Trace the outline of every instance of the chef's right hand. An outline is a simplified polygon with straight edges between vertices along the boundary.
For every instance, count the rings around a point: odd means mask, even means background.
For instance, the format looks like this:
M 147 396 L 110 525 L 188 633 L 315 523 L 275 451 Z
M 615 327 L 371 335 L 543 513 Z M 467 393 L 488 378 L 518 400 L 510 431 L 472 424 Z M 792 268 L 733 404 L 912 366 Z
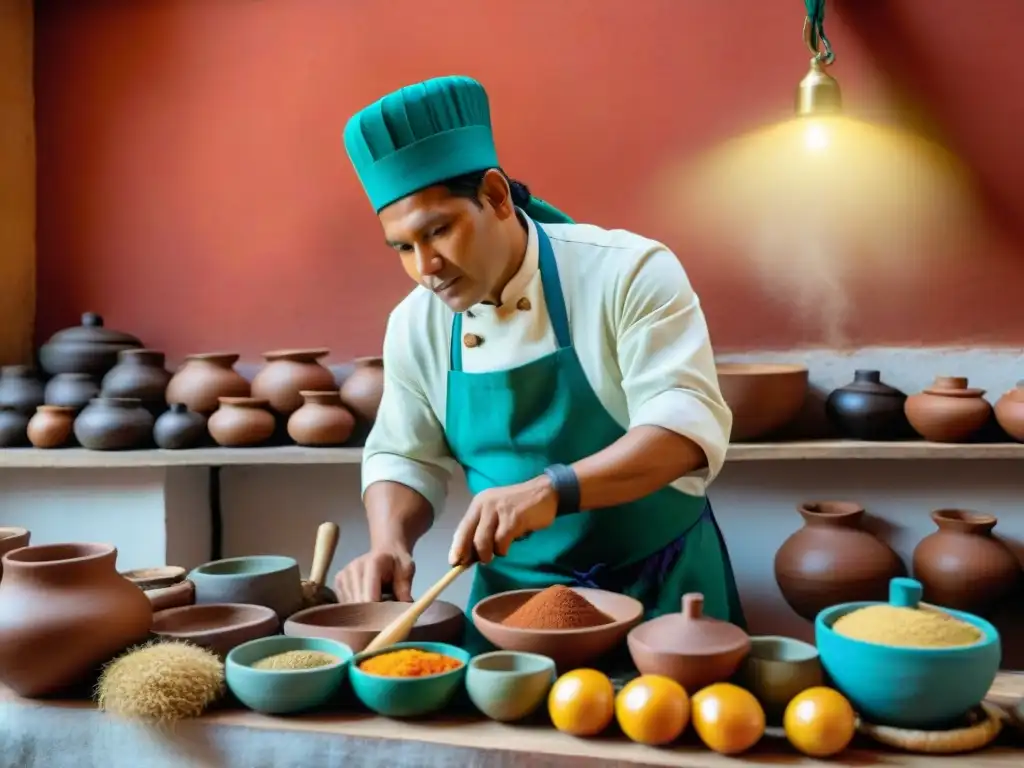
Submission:
M 380 602 L 386 593 L 391 592 L 397 601 L 412 602 L 411 589 L 415 571 L 415 565 L 411 554 L 402 548 L 384 550 L 372 550 L 350 562 L 335 576 L 335 590 L 340 603 Z

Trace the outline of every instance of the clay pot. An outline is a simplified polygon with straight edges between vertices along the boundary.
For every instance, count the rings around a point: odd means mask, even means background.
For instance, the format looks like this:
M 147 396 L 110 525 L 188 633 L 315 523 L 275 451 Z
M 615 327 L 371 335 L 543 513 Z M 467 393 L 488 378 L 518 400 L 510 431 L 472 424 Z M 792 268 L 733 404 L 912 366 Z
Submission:
M 93 399 L 90 403 L 76 418 L 74 424 L 74 434 L 80 444 L 90 450 L 130 450 L 148 447 L 151 441 L 154 422 L 152 414 L 143 407 L 141 401 L 136 398 L 120 398 L 101 397 Z
M 323 392 L 307 391 L 301 392 L 306 403 L 290 416 L 287 425 L 288 434 L 297 445 L 312 446 L 324 446 L 341 445 L 349 439 L 355 426 L 355 417 L 342 406 L 339 391 L 333 390 Z
M 205 416 L 188 410 L 184 403 L 172 403 L 168 409 L 156 419 L 153 430 L 154 441 L 159 448 L 170 450 L 178 450 L 194 448 L 202 444 L 207 436 L 207 420 Z
M 143 406 L 156 416 L 166 409 L 165 392 L 172 376 L 165 368 L 165 353 L 148 349 L 123 350 L 118 357 L 118 363 L 104 376 L 101 386 L 102 396 L 110 398 L 134 398 L 140 400 Z
M 830 393 L 825 404 L 826 414 L 830 422 L 842 437 L 859 440 L 878 441 L 904 439 L 912 434 L 904 409 L 906 394 L 881 382 L 879 370 L 855 370 L 853 382 Z
M 988 423 L 992 415 L 993 408 L 983 397 L 985 390 L 968 387 L 968 379 L 964 377 L 948 377 L 940 376 L 935 379 L 932 386 L 908 398 L 905 405 L 905 413 L 913 429 L 926 440 L 934 442 L 960 442 L 968 439 Z
M 1008 391 L 998 400 L 994 408 L 994 413 L 997 421 L 1003 430 L 1013 439 L 1020 442 L 1024 442 L 1024 380 L 1018 382 L 1015 388 Z
M 8 448 L 21 447 L 28 444 L 27 431 L 29 417 L 10 406 L 0 405 L 0 448 Z
M 40 449 L 51 449 L 63 447 L 71 440 L 75 415 L 75 409 L 67 406 L 41 405 L 30 420 L 27 427 L 27 437 L 33 446 Z
M 57 332 L 39 350 L 40 365 L 48 374 L 55 375 L 61 373 L 87 373 L 99 379 L 116 364 L 118 353 L 125 349 L 142 347 L 141 341 L 132 335 L 105 328 L 103 318 L 97 314 L 89 312 L 82 315 L 80 326 L 68 328 Z
M 252 380 L 252 396 L 267 400 L 274 411 L 287 416 L 299 409 L 303 403 L 302 391 L 321 391 L 335 389 L 336 383 L 333 373 L 317 361 L 329 355 L 328 349 L 309 349 L 305 350 L 285 350 L 263 353 L 267 364 Z
M 819 611 L 839 603 L 861 601 L 886 601 L 891 578 L 906 576 L 906 566 L 889 546 L 861 527 L 865 511 L 861 505 L 850 502 L 826 501 L 803 504 L 797 508 L 806 525 L 786 540 L 777 552 L 774 560 L 775 578 L 786 601 L 795 612 L 807 620 L 813 620 Z
M 0 527 L 0 558 L 8 552 L 29 545 L 31 533 L 27 529 L 18 527 Z M 0 578 L 2 578 L 3 571 L 2 560 L 0 560 Z
M 632 630 L 627 637 L 627 644 L 634 663 L 641 674 L 657 674 L 676 680 L 688 691 L 697 691 L 710 684 L 727 680 L 735 673 L 750 650 L 751 642 L 748 634 L 734 624 L 703 616 L 704 596 L 698 593 L 691 593 L 683 597 L 681 614 L 668 614 L 643 623 Z
M 914 578 L 923 584 L 925 601 L 944 607 L 979 614 L 989 613 L 1010 596 L 1020 584 L 1022 565 L 1005 543 L 991 533 L 998 522 L 996 516 L 958 509 L 941 509 L 931 515 L 939 530 L 924 538 L 915 549 L 913 556 Z
M 37 378 L 35 370 L 29 366 L 21 365 L 10 365 L 0 368 L 0 406 L 7 406 L 30 417 L 39 405 L 44 404 L 44 384 Z
M 353 369 L 340 388 L 340 394 L 343 404 L 360 420 L 367 424 L 371 424 L 375 421 L 383 393 L 384 380 L 383 357 L 362 357 L 353 361 Z
M 100 388 L 95 378 L 88 374 L 78 373 L 65 373 L 54 376 L 47 384 L 45 390 L 45 404 L 71 407 L 77 412 L 84 408 L 92 399 L 99 396 Z
M 808 390 L 808 368 L 801 365 L 779 364 L 718 363 L 716 366 L 719 384 L 723 397 L 733 414 L 731 442 L 747 441 L 765 437 L 787 425 L 801 412 Z
M 224 447 L 251 447 L 264 443 L 274 434 L 276 423 L 274 416 L 268 409 L 270 404 L 264 399 L 245 397 L 221 397 L 219 409 L 208 419 L 208 431 L 217 444 Z
M 249 381 L 236 371 L 233 367 L 240 357 L 238 353 L 206 353 L 187 356 L 184 363 L 172 377 L 166 388 L 166 402 L 171 403 L 184 403 L 189 410 L 208 416 L 218 409 L 220 397 L 249 397 L 251 388 Z
M 35 697 L 53 693 L 77 683 L 127 647 L 144 641 L 148 636 L 152 618 L 150 603 L 142 591 L 118 574 L 116 567 L 117 549 L 107 544 L 68 543 L 27 547 L 7 553 L 3 559 L 4 577 L 0 585 L 0 681 L 21 696 Z

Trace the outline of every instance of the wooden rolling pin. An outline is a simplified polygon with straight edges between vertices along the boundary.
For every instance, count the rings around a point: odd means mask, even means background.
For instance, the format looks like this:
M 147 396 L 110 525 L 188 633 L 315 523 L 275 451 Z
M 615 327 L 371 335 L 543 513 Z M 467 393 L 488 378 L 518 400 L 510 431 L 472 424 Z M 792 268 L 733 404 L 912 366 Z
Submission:
M 377 651 L 405 640 L 420 617 L 451 583 L 471 566 L 458 565 L 453 567 L 406 610 L 381 631 L 366 647 L 363 652 Z
M 339 526 L 332 522 L 324 522 L 318 528 L 311 568 L 308 579 L 302 582 L 304 608 L 329 603 L 336 603 L 337 599 L 332 590 L 324 586 L 328 568 L 335 554 L 339 536 Z

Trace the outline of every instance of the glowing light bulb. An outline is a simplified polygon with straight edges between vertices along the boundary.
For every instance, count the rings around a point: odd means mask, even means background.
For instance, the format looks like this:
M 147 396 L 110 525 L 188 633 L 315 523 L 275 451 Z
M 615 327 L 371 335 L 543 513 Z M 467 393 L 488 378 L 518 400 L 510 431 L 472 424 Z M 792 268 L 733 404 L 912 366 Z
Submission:
M 818 122 L 810 122 L 807 126 L 804 133 L 804 141 L 806 146 L 809 150 L 817 152 L 822 151 L 828 147 L 829 143 L 829 137 L 828 132 L 824 126 Z

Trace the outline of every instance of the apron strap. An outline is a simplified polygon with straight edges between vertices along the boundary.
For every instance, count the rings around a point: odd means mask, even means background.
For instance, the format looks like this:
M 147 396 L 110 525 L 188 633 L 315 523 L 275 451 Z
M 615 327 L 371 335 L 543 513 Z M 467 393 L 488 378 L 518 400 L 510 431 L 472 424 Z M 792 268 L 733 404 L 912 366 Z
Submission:
M 462 335 L 462 313 L 455 313 L 453 318 L 451 339 L 450 342 L 450 371 L 462 371 L 462 346 L 460 342 Z

